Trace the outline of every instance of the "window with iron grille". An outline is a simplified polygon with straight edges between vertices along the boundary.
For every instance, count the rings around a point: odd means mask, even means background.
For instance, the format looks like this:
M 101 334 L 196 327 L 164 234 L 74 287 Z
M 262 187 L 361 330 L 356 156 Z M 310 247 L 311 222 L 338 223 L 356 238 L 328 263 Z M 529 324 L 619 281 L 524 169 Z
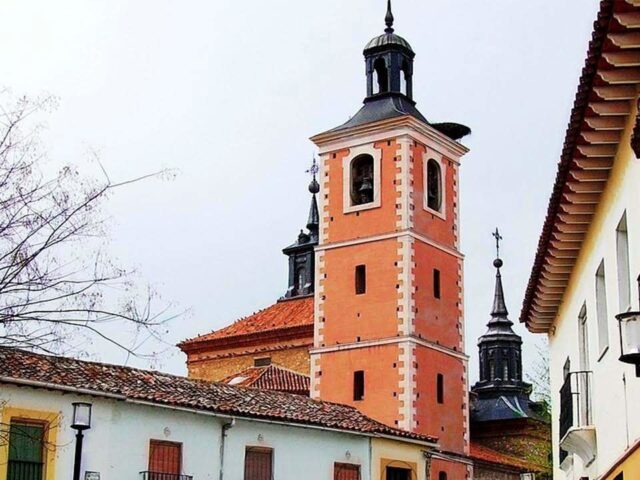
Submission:
M 247 447 L 245 451 L 245 459 L 244 480 L 273 480 L 273 450 L 271 449 L 259 447 Z
M 7 480 L 42 480 L 44 471 L 44 436 L 45 426 L 41 424 L 22 422 L 11 422 L 9 429 L 9 450 L 7 470 Z
M 148 480 L 179 480 L 182 468 L 182 446 L 180 443 L 156 440 L 150 440 L 148 474 L 147 476 Z
M 334 480 L 360 480 L 360 467 L 359 465 L 340 463 L 336 462 L 334 465 Z

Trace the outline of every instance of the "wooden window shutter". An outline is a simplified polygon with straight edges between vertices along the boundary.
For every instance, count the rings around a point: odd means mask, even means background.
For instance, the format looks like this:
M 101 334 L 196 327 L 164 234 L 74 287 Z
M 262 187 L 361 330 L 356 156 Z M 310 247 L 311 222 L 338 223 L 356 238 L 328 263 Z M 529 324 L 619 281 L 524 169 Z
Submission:
M 334 480 L 360 480 L 360 466 L 358 465 L 339 463 L 334 463 Z
M 43 425 L 20 423 L 11 422 L 9 429 L 8 459 L 6 480 L 42 480 L 43 476 L 44 456 L 44 438 L 45 426 Z
M 169 474 L 177 475 L 181 474 L 182 452 L 182 445 L 179 443 L 155 440 L 150 440 L 149 467 L 149 471 L 154 473 Z
M 259 447 L 247 447 L 245 451 L 245 463 L 244 480 L 273 480 L 273 452 L 271 449 Z

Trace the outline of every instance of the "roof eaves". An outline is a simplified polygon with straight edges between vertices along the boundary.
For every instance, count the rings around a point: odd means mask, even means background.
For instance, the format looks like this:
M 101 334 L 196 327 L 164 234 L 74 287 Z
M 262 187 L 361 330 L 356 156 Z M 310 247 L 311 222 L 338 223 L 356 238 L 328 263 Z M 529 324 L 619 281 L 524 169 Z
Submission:
M 553 189 L 549 201 L 547 212 L 528 284 L 526 290 L 520 317 L 520 322 L 525 323 L 530 331 L 540 333 L 532 324 L 532 305 L 554 229 L 562 198 L 576 151 L 580 129 L 589 105 L 589 97 L 596 77 L 598 63 L 601 57 L 606 38 L 613 15 L 614 9 L 614 0 L 602 0 L 589 47 L 586 60 L 579 83 L 566 135 Z

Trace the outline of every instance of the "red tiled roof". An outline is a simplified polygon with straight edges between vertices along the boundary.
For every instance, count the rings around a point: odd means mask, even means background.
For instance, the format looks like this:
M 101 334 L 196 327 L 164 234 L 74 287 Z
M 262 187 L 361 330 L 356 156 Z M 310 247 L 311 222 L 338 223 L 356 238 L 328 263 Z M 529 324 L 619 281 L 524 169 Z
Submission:
M 184 347 L 194 346 L 196 344 L 213 340 L 223 339 L 280 330 L 292 329 L 296 327 L 308 327 L 303 330 L 313 334 L 314 310 L 314 298 L 310 296 L 297 299 L 280 301 L 250 316 L 241 319 L 228 326 L 213 332 L 183 341 L 179 346 Z
M 517 470 L 522 473 L 529 472 L 539 472 L 543 470 L 539 465 L 519 459 L 515 457 L 501 453 L 472 441 L 470 445 L 470 456 L 473 460 L 485 462 L 497 465 L 509 467 Z
M 190 379 L 153 371 L 32 353 L 12 348 L 0 347 L 0 384 L 26 384 L 54 390 L 75 391 L 97 396 L 103 395 L 129 401 L 142 401 L 155 404 L 186 408 L 242 417 L 273 420 L 296 424 L 309 425 L 376 435 L 387 435 L 425 442 L 437 442 L 435 438 L 389 427 L 365 416 L 357 410 L 349 406 L 314 400 L 304 396 Z
M 291 393 L 302 394 L 308 395 L 310 390 L 310 377 L 276 365 L 271 365 L 262 367 L 252 367 L 238 373 L 229 376 L 221 381 L 226 384 L 256 388 L 267 390 L 273 390 Z

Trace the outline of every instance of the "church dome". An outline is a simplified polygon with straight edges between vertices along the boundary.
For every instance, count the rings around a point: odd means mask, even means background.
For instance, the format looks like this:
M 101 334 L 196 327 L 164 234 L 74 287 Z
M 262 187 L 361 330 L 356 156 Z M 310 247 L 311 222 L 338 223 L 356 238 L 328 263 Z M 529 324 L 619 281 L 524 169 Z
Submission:
M 365 55 L 366 53 L 375 49 L 382 48 L 389 46 L 398 46 L 407 50 L 413 52 L 409 42 L 402 37 L 394 33 L 385 33 L 370 40 L 365 47 L 364 51 Z

